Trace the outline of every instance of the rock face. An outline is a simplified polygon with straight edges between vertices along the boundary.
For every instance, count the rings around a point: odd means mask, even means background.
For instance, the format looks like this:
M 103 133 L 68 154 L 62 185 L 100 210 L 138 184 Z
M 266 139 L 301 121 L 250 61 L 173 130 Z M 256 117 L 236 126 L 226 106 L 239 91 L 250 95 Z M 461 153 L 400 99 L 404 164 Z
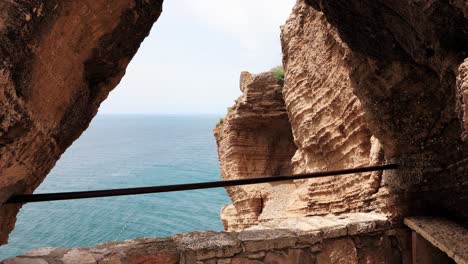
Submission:
M 316 11 L 304 2 L 299 1 L 282 30 L 283 63 L 285 68 L 286 78 L 283 93 L 289 116 L 290 123 L 294 136 L 294 141 L 298 148 L 291 162 L 295 173 L 299 173 L 340 169 L 379 164 L 383 163 L 383 153 L 379 141 L 373 138 L 365 120 L 363 109 L 359 100 L 353 93 L 348 69 L 344 59 L 350 54 L 349 48 L 340 38 L 337 31 L 327 21 L 323 14 Z M 367 173 L 363 174 L 308 180 L 298 184 L 296 201 L 289 209 L 304 215 L 319 215 L 359 210 L 363 211 L 376 209 L 372 203 L 376 198 L 381 178 L 379 173 Z
M 294 143 L 281 91 L 283 85 L 281 81 L 276 80 L 271 72 L 254 75 L 244 71 L 241 75 L 240 88 L 243 94 L 230 109 L 228 115 L 215 127 L 215 135 L 218 146 L 218 151 L 221 164 L 221 176 L 223 180 L 274 175 L 283 175 L 292 173 L 292 167 L 290 163 L 291 158 L 296 148 Z M 227 189 L 228 193 L 234 203 L 223 208 L 221 215 L 225 228 L 229 230 L 236 230 L 243 227 L 256 224 L 259 217 L 284 211 L 282 207 L 286 206 L 284 198 L 291 184 L 260 184 L 262 185 L 232 187 Z
M 385 160 L 402 164 L 402 168 L 391 173 L 383 173 L 382 185 L 389 189 L 396 202 L 394 212 L 401 215 L 412 214 L 444 214 L 468 221 L 468 205 L 467 172 L 468 142 L 463 140 L 464 130 L 463 126 L 464 104 L 460 98 L 464 98 L 465 73 L 463 62 L 468 54 L 468 31 L 467 6 L 458 1 L 365 1 L 356 2 L 332 1 L 308 1 L 315 11 L 323 13 L 330 26 L 336 29 L 342 41 L 346 43 L 351 51 L 345 60 L 354 93 L 360 101 L 370 130 L 383 146 Z
M 13 194 L 31 193 L 41 182 L 65 150 L 87 127 L 101 103 L 118 83 L 124 74 L 127 65 L 159 16 L 162 9 L 162 0 L 149 0 L 49 1 L 36 0 L 32 1 L 0 1 L 0 103 L 0 185 L 0 244 L 5 243 L 12 228 L 20 205 L 2 205 Z
M 462 138 L 465 142 L 468 141 L 468 58 L 458 67 L 457 82 L 457 94 L 458 98 L 457 103 L 458 101 L 457 109 L 460 115 L 460 120 L 462 120 L 461 125 L 462 123 L 463 131 Z
M 401 223 L 402 216 L 414 214 L 442 214 L 468 221 L 468 169 L 467 76 L 468 34 L 467 5 L 459 1 L 363 1 L 328 1 L 302 0 L 297 2 L 290 17 L 282 29 L 283 62 L 286 77 L 282 92 L 289 123 L 296 150 L 289 163 L 282 163 L 295 173 L 337 169 L 386 163 L 399 163 L 401 168 L 394 171 L 300 181 L 290 184 L 271 186 L 267 196 L 279 196 L 283 206 L 268 207 L 265 202 L 258 201 L 255 206 L 243 206 L 240 201 L 264 192 L 263 187 L 244 189 L 241 197 L 229 190 L 234 205 L 223 210 L 228 230 L 237 230 L 270 218 L 298 215 L 319 215 L 360 211 L 377 211 L 387 213 L 395 223 Z M 254 177 L 259 174 L 251 173 L 259 163 L 248 153 L 249 149 L 258 146 L 257 140 L 250 138 L 240 146 L 228 141 L 218 140 L 222 173 L 230 178 Z M 248 119 L 238 119 L 235 129 L 228 125 L 221 125 L 224 135 L 247 133 L 255 137 L 249 126 L 256 122 Z M 227 156 L 225 150 L 243 151 L 243 159 Z M 245 223 L 240 220 L 246 212 L 258 212 Z M 236 107 L 227 116 L 238 116 Z M 266 130 L 262 130 L 260 138 L 264 138 Z M 264 102 L 270 101 L 270 97 L 265 95 Z M 263 109 L 267 113 L 275 108 Z M 269 157 L 268 153 L 262 153 L 262 157 Z M 237 171 L 228 168 L 241 167 Z

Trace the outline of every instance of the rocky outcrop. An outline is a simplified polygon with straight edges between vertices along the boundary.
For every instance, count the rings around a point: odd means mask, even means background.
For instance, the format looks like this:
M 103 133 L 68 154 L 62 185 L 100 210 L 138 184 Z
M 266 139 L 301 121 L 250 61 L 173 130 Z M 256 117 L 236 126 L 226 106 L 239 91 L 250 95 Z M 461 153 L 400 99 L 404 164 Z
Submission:
M 214 131 L 218 146 L 218 150 L 221 167 L 221 176 L 223 180 L 274 175 L 283 175 L 292 173 L 290 160 L 296 148 L 294 144 L 290 127 L 281 91 L 283 85 L 282 81 L 275 79 L 271 72 L 254 75 L 244 71 L 241 75 L 240 88 L 243 94 L 229 110 L 228 114 L 216 127 Z M 260 217 L 272 218 L 272 214 L 282 213 L 286 203 L 287 193 L 292 184 L 260 184 L 262 185 L 230 187 L 226 189 L 233 203 L 222 209 L 221 217 L 226 230 L 237 230 L 244 227 L 256 224 Z
M 282 30 L 284 64 L 286 73 L 286 80 L 284 84 L 275 86 L 276 93 L 275 104 L 271 104 L 271 87 L 261 82 L 255 82 L 256 89 L 264 93 L 255 93 L 255 100 L 245 100 L 253 97 L 251 89 L 246 89 L 245 77 L 241 79 L 241 89 L 244 94 L 229 111 L 225 120 L 215 129 L 223 179 L 242 178 L 279 174 L 275 171 L 252 171 L 268 164 L 277 164 L 277 160 L 271 160 L 268 151 L 274 147 L 285 150 L 284 146 L 277 145 L 276 135 L 279 131 L 270 120 L 271 113 L 278 113 L 277 108 L 281 106 L 281 127 L 289 141 L 289 154 L 282 157 L 281 166 L 289 169 L 282 172 L 300 173 L 348 168 L 382 163 L 384 158 L 381 144 L 372 135 L 367 126 L 362 107 L 358 99 L 353 93 L 348 71 L 344 59 L 350 51 L 346 44 L 342 42 L 337 33 L 328 23 L 325 17 L 305 3 L 299 1 Z M 292 183 L 257 186 L 229 188 L 228 192 L 233 200 L 233 204 L 224 208 L 221 213 L 226 230 L 238 230 L 267 219 L 303 215 L 321 215 L 357 211 L 368 211 L 377 209 L 374 202 L 380 197 L 385 196 L 385 192 L 379 192 L 381 173 L 366 173 L 359 175 L 353 175 L 296 181 Z M 268 128 L 256 128 L 260 119 L 268 123 Z M 264 147 L 263 138 L 268 138 L 272 147 Z M 252 119 L 244 118 L 252 115 L 250 109 L 258 109 Z M 243 111 L 242 104 L 248 104 L 250 111 Z M 250 141 L 238 141 L 246 137 Z M 260 153 L 251 150 L 263 149 Z M 239 133 L 250 135 L 240 137 Z M 233 157 L 232 152 L 237 153 L 237 157 Z
M 458 69 L 468 53 L 468 21 L 466 17 L 466 6 L 456 1 L 401 1 L 397 2 L 384 0 L 359 2 L 329 1 L 317 1 L 308 1 L 315 11 L 323 13 L 330 26 L 336 29 L 341 39 L 351 51 L 345 60 L 353 91 L 361 103 L 370 131 L 382 144 L 386 160 L 403 164 L 400 170 L 383 174 L 383 183 L 395 197 L 397 214 L 444 214 L 468 220 L 468 191 L 465 186 L 468 182 L 467 164 L 468 144 L 462 139 L 463 131 L 460 102 L 457 98 L 463 97 L 457 88 L 456 79 L 464 79 Z
M 282 29 L 283 64 L 285 68 L 286 78 L 283 93 L 289 116 L 290 123 L 294 136 L 294 141 L 298 148 L 291 162 L 295 173 L 299 173 L 340 169 L 378 164 L 383 163 L 383 152 L 379 141 L 373 137 L 368 128 L 360 101 L 353 93 L 348 68 L 344 61 L 350 52 L 349 47 L 340 38 L 337 31 L 327 21 L 324 15 L 316 11 L 304 2 L 299 1 L 293 10 L 292 14 Z M 344 177 L 330 177 L 319 179 L 312 179 L 298 183 L 298 189 L 295 193 L 295 201 L 288 209 L 304 215 L 321 215 L 329 213 L 339 213 L 353 211 L 364 211 L 377 209 L 373 202 L 379 194 L 375 194 L 379 191 L 381 176 L 377 173 L 367 173 L 356 175 L 348 175 Z
M 401 165 L 398 170 L 349 176 L 308 180 L 269 189 L 269 195 L 280 193 L 282 206 L 270 207 L 277 212 L 263 212 L 267 207 L 258 201 L 256 210 L 258 216 L 244 226 L 239 222 L 235 225 L 227 225 L 228 230 L 235 230 L 250 225 L 256 219 L 257 223 L 282 215 L 319 215 L 360 211 L 376 211 L 385 213 L 400 225 L 403 216 L 413 214 L 443 214 L 467 221 L 468 217 L 468 149 L 466 116 L 467 84 L 468 25 L 466 4 L 459 1 L 369 1 L 359 2 L 334 0 L 330 1 L 301 0 L 297 2 L 290 17 L 282 29 L 283 63 L 286 77 L 282 92 L 296 151 L 288 164 L 294 173 L 309 172 L 396 162 Z M 220 152 L 221 167 L 243 165 L 241 174 L 229 169 L 232 177 L 253 177 L 257 175 L 246 173 L 256 166 L 256 160 L 246 155 L 244 160 L 232 159 Z M 242 150 L 247 151 L 257 143 L 252 138 Z M 253 187 L 241 195 L 247 197 L 260 190 Z M 239 119 L 237 127 L 248 126 L 252 121 Z M 218 141 L 219 147 L 226 150 L 228 141 Z M 246 209 L 239 204 L 234 207 L 237 213 Z M 229 111 L 228 116 L 235 113 L 236 109 Z
M 391 229 L 388 221 L 384 216 L 376 214 L 348 214 L 340 216 L 293 218 L 267 222 L 263 225 L 250 228 L 238 233 L 228 232 L 214 232 L 206 231 L 178 234 L 168 238 L 143 238 L 118 242 L 105 243 L 92 248 L 43 248 L 30 251 L 16 258 L 8 259 L 1 262 L 3 264 L 35 263 L 39 264 L 54 263 L 62 263 L 66 264 L 79 263 L 95 264 L 100 263 L 176 263 L 235 264 L 250 263 L 254 264 L 267 263 L 280 263 L 289 264 L 312 263 L 322 264 L 333 263 L 348 263 L 352 264 L 363 263 L 411 263 L 409 232 L 397 229 Z
M 2 204 L 13 194 L 31 193 L 42 181 L 68 146 L 86 129 L 101 103 L 118 83 L 124 74 L 127 65 L 161 13 L 162 0 L 74 1 L 45 1 L 41 0 L 27 1 L 0 1 L 0 102 L 1 106 L 0 111 L 0 244 L 5 243 L 9 232 L 14 226 L 16 214 L 20 206 Z

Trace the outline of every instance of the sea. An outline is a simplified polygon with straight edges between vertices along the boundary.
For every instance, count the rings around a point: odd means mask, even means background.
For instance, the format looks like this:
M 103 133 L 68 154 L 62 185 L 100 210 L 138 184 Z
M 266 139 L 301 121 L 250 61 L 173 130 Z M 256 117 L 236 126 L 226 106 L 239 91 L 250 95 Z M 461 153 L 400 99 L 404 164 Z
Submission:
M 216 145 L 212 130 L 220 117 L 213 115 L 97 115 L 88 128 L 63 155 L 35 193 L 78 191 L 177 184 L 219 180 L 220 176 Z M 199 230 L 224 230 L 219 215 L 222 206 L 230 202 L 223 188 L 166 193 L 34 203 L 27 204 L 20 210 L 14 231 L 10 235 L 9 243 L 0 247 L 0 259 L 16 256 L 34 248 L 45 247 L 90 247 L 102 242 L 123 240 L 141 237 L 165 237 L 178 233 Z

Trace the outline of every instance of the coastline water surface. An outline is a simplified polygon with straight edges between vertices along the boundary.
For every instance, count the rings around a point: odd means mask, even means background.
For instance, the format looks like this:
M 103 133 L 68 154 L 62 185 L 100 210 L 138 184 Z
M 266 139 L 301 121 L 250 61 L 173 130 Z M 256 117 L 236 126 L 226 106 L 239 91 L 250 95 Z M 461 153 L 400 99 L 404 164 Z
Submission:
M 122 115 L 98 115 L 79 139 L 67 150 L 35 193 L 59 192 L 148 186 L 219 180 L 219 167 L 215 140 L 212 131 L 219 117 L 206 115 L 194 116 Z M 92 246 L 101 242 L 122 240 L 140 237 L 163 237 L 177 233 L 198 230 L 214 230 L 218 231 L 223 229 L 219 214 L 221 207 L 230 202 L 223 188 L 169 193 L 36 203 L 26 204 L 20 211 L 15 229 L 10 236 L 9 244 L 0 247 L 0 259 L 11 257 L 39 247 L 81 247 Z

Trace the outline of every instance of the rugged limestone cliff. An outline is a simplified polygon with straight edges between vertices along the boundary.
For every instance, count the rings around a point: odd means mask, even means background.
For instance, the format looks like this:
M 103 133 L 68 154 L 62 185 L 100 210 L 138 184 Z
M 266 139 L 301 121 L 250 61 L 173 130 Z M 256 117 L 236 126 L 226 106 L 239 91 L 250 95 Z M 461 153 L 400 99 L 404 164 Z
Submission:
M 283 62 L 286 74 L 286 80 L 283 92 L 296 145 L 298 149 L 291 162 L 296 173 L 341 169 L 383 163 L 383 153 L 379 141 L 373 137 L 367 126 L 361 104 L 353 92 L 345 59 L 350 53 L 348 46 L 341 40 L 336 29 L 330 26 L 323 14 L 317 12 L 304 2 L 299 1 L 282 30 Z M 373 202 L 378 196 L 381 177 L 378 173 L 366 174 L 308 180 L 297 184 L 298 188 L 296 201 L 289 209 L 304 214 L 322 215 L 329 213 L 340 213 L 348 211 L 364 211 L 376 209 Z
M 162 0 L 74 1 L 41 0 L 27 1 L 0 1 L 0 204 L 0 244 L 5 243 L 9 232 L 13 228 L 19 205 L 3 205 L 12 194 L 30 193 L 38 186 L 65 150 L 87 127 L 101 103 L 118 83 L 124 74 L 127 65 L 159 16 L 162 8 Z
M 335 214 L 351 212 L 376 211 L 386 213 L 394 223 L 409 214 L 442 214 L 468 221 L 468 6 L 465 0 L 433 1 L 428 0 L 414 1 L 369 0 L 355 1 L 331 0 L 299 0 L 282 30 L 283 62 L 286 72 L 285 83 L 275 80 L 271 73 L 252 75 L 244 72 L 241 77 L 242 96 L 215 130 L 223 179 L 243 178 L 343 168 L 390 162 L 400 163 L 401 167 L 397 171 L 293 182 L 228 188 L 233 203 L 222 210 L 222 218 L 227 230 L 237 230 L 273 219 L 293 216 Z M 38 186 L 66 148 L 85 130 L 100 104 L 121 79 L 127 65 L 161 11 L 162 0 L 72 1 L 13 0 L 0 2 L 0 103 L 0 243 L 5 243 L 20 205 L 3 205 L 12 194 L 30 193 Z
M 222 213 L 228 230 L 236 230 L 271 217 L 286 217 L 292 215 L 319 215 L 358 211 L 382 211 L 398 223 L 402 216 L 410 214 L 443 214 L 467 221 L 468 217 L 468 179 L 467 104 L 468 6 L 462 1 L 359 1 L 329 1 L 299 0 L 282 30 L 283 64 L 287 73 L 282 92 L 289 122 L 284 121 L 291 129 L 296 150 L 289 163 L 283 163 L 296 173 L 352 167 L 391 162 L 402 164 L 397 171 L 301 181 L 293 184 L 270 186 L 267 195 L 280 197 L 282 206 L 270 207 L 258 201 L 254 211 L 240 201 L 254 201 L 248 197 L 264 194 L 263 187 L 244 189 L 242 195 L 229 191 L 234 205 L 224 209 Z M 261 145 L 253 137 L 240 146 L 227 141 L 218 140 L 222 173 L 231 177 L 256 177 L 257 173 L 250 173 L 257 165 L 257 161 L 245 153 L 242 159 L 229 157 L 223 149 L 229 148 L 231 152 L 244 152 Z M 245 133 L 256 136 L 249 128 L 255 121 L 239 118 L 235 130 L 227 123 L 217 127 L 217 132 L 222 128 L 224 137 Z M 246 223 L 239 221 L 253 211 L 257 213 Z M 270 101 L 270 97 L 265 94 L 254 103 Z M 227 116 L 239 116 L 235 106 Z M 260 138 L 268 137 L 268 130 L 264 129 Z M 263 108 L 266 114 L 275 108 Z M 268 153 L 262 153 L 262 157 L 269 157 Z M 230 169 L 237 166 L 237 171 Z
M 468 150 L 468 142 L 463 140 L 463 101 L 456 98 L 463 98 L 463 65 L 459 66 L 468 55 L 468 33 L 467 4 L 459 1 L 368 1 L 358 2 L 345 1 L 308 1 L 315 11 L 323 13 L 330 26 L 336 29 L 342 41 L 346 43 L 351 51 L 345 61 L 349 74 L 353 91 L 361 102 L 370 131 L 382 144 L 386 160 L 400 163 L 404 166 L 395 172 L 384 174 L 382 185 L 389 189 L 396 201 L 396 210 L 398 214 L 435 214 L 440 213 L 468 220 L 468 191 L 466 187 L 468 182 L 467 164 Z M 459 80 L 457 89 L 457 74 Z
M 290 162 L 296 148 L 294 144 L 281 91 L 283 83 L 275 79 L 272 73 L 265 73 L 254 75 L 247 72 L 242 72 L 240 82 L 240 88 L 243 94 L 230 109 L 228 115 L 215 127 L 215 135 L 218 146 L 218 151 L 221 164 L 221 176 L 224 180 L 240 178 L 244 178 L 273 175 L 289 174 L 293 171 Z M 234 204 L 223 208 L 221 216 L 226 229 L 238 230 L 244 227 L 256 224 L 259 217 L 267 215 L 281 213 L 286 205 L 287 194 L 291 186 L 287 184 L 280 185 L 276 184 L 260 184 L 262 185 L 232 187 L 227 190 Z

